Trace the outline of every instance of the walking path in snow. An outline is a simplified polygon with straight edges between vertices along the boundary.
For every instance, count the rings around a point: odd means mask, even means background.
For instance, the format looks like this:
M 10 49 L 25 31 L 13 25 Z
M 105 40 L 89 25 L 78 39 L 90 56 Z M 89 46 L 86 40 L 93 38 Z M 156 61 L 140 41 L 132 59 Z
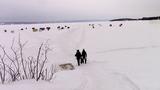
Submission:
M 76 89 L 77 90 L 140 90 L 139 87 L 126 76 L 117 72 L 111 71 L 112 70 L 107 70 L 106 65 L 107 67 L 107 64 L 101 63 L 90 63 L 86 65 L 82 65 L 79 69 L 83 74 L 82 73 L 83 77 L 84 75 L 85 81 L 82 82 L 81 86 Z

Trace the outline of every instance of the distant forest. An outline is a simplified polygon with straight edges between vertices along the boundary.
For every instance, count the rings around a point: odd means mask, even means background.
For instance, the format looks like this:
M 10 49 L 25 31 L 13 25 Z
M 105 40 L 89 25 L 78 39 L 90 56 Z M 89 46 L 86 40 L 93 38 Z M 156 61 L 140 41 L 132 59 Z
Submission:
M 160 20 L 160 16 L 157 16 L 153 17 L 144 17 L 135 19 L 133 18 L 125 18 L 113 19 L 109 21 L 129 21 L 142 20 Z

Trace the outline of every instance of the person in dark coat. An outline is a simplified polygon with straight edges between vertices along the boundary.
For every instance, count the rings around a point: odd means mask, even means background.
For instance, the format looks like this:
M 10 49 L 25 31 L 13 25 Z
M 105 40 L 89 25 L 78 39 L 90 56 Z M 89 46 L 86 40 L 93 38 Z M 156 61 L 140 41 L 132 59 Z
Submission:
M 87 63 L 87 54 L 84 48 L 82 51 L 82 58 L 85 64 Z
M 79 50 L 78 49 L 75 55 L 77 60 L 78 66 L 80 66 L 81 60 L 81 56 L 82 56 Z
M 81 57 L 81 64 L 84 64 L 84 60 L 82 54 Z

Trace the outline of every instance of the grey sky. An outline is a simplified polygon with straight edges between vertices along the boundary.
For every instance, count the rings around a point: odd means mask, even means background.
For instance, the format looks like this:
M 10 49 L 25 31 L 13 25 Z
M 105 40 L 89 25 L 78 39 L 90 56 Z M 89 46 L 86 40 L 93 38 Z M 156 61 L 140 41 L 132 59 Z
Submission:
M 124 17 L 133 17 L 152 16 L 156 16 L 160 15 L 160 0 L 0 0 L 0 21 L 48 21 L 76 20 L 83 20 L 102 19 L 106 19 Z

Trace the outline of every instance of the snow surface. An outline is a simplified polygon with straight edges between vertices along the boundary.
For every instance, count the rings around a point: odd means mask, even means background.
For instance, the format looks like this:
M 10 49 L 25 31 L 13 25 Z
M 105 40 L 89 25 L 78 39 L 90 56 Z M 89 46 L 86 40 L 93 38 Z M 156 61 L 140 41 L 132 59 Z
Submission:
M 24 51 L 28 52 L 24 54 L 27 56 L 32 55 L 36 55 L 36 52 L 40 43 L 48 41 L 49 45 L 53 50 L 49 54 L 49 63 L 60 64 L 69 62 L 75 65 L 76 69 L 71 71 L 65 71 L 57 72 L 51 82 L 41 81 L 37 82 L 33 80 L 28 80 L 15 82 L 10 84 L 0 85 L 0 90 L 47 90 L 160 90 L 160 70 L 157 68 L 160 68 L 160 21 L 125 21 L 121 22 L 96 22 L 74 23 L 64 23 L 42 24 L 20 25 L 0 25 L 0 43 L 6 47 L 4 48 L 10 47 L 13 38 L 17 39 L 20 34 L 22 42 L 28 41 L 27 46 Z M 75 57 L 74 56 L 76 50 L 78 49 L 82 50 L 84 47 L 88 53 L 88 63 L 79 67 L 77 66 Z M 32 32 L 32 27 L 37 27 L 35 28 L 44 27 L 48 26 L 52 27 L 50 31 Z M 57 26 L 64 26 L 66 25 L 71 27 L 71 29 L 57 30 Z M 19 29 L 27 27 L 27 30 L 22 31 Z M 88 24 L 94 24 L 95 28 L 94 29 Z M 12 29 L 16 32 L 11 33 Z M 111 27 L 108 25 L 110 24 L 114 25 Z M 118 26 L 122 23 L 122 27 Z M 8 32 L 4 32 L 5 29 Z

